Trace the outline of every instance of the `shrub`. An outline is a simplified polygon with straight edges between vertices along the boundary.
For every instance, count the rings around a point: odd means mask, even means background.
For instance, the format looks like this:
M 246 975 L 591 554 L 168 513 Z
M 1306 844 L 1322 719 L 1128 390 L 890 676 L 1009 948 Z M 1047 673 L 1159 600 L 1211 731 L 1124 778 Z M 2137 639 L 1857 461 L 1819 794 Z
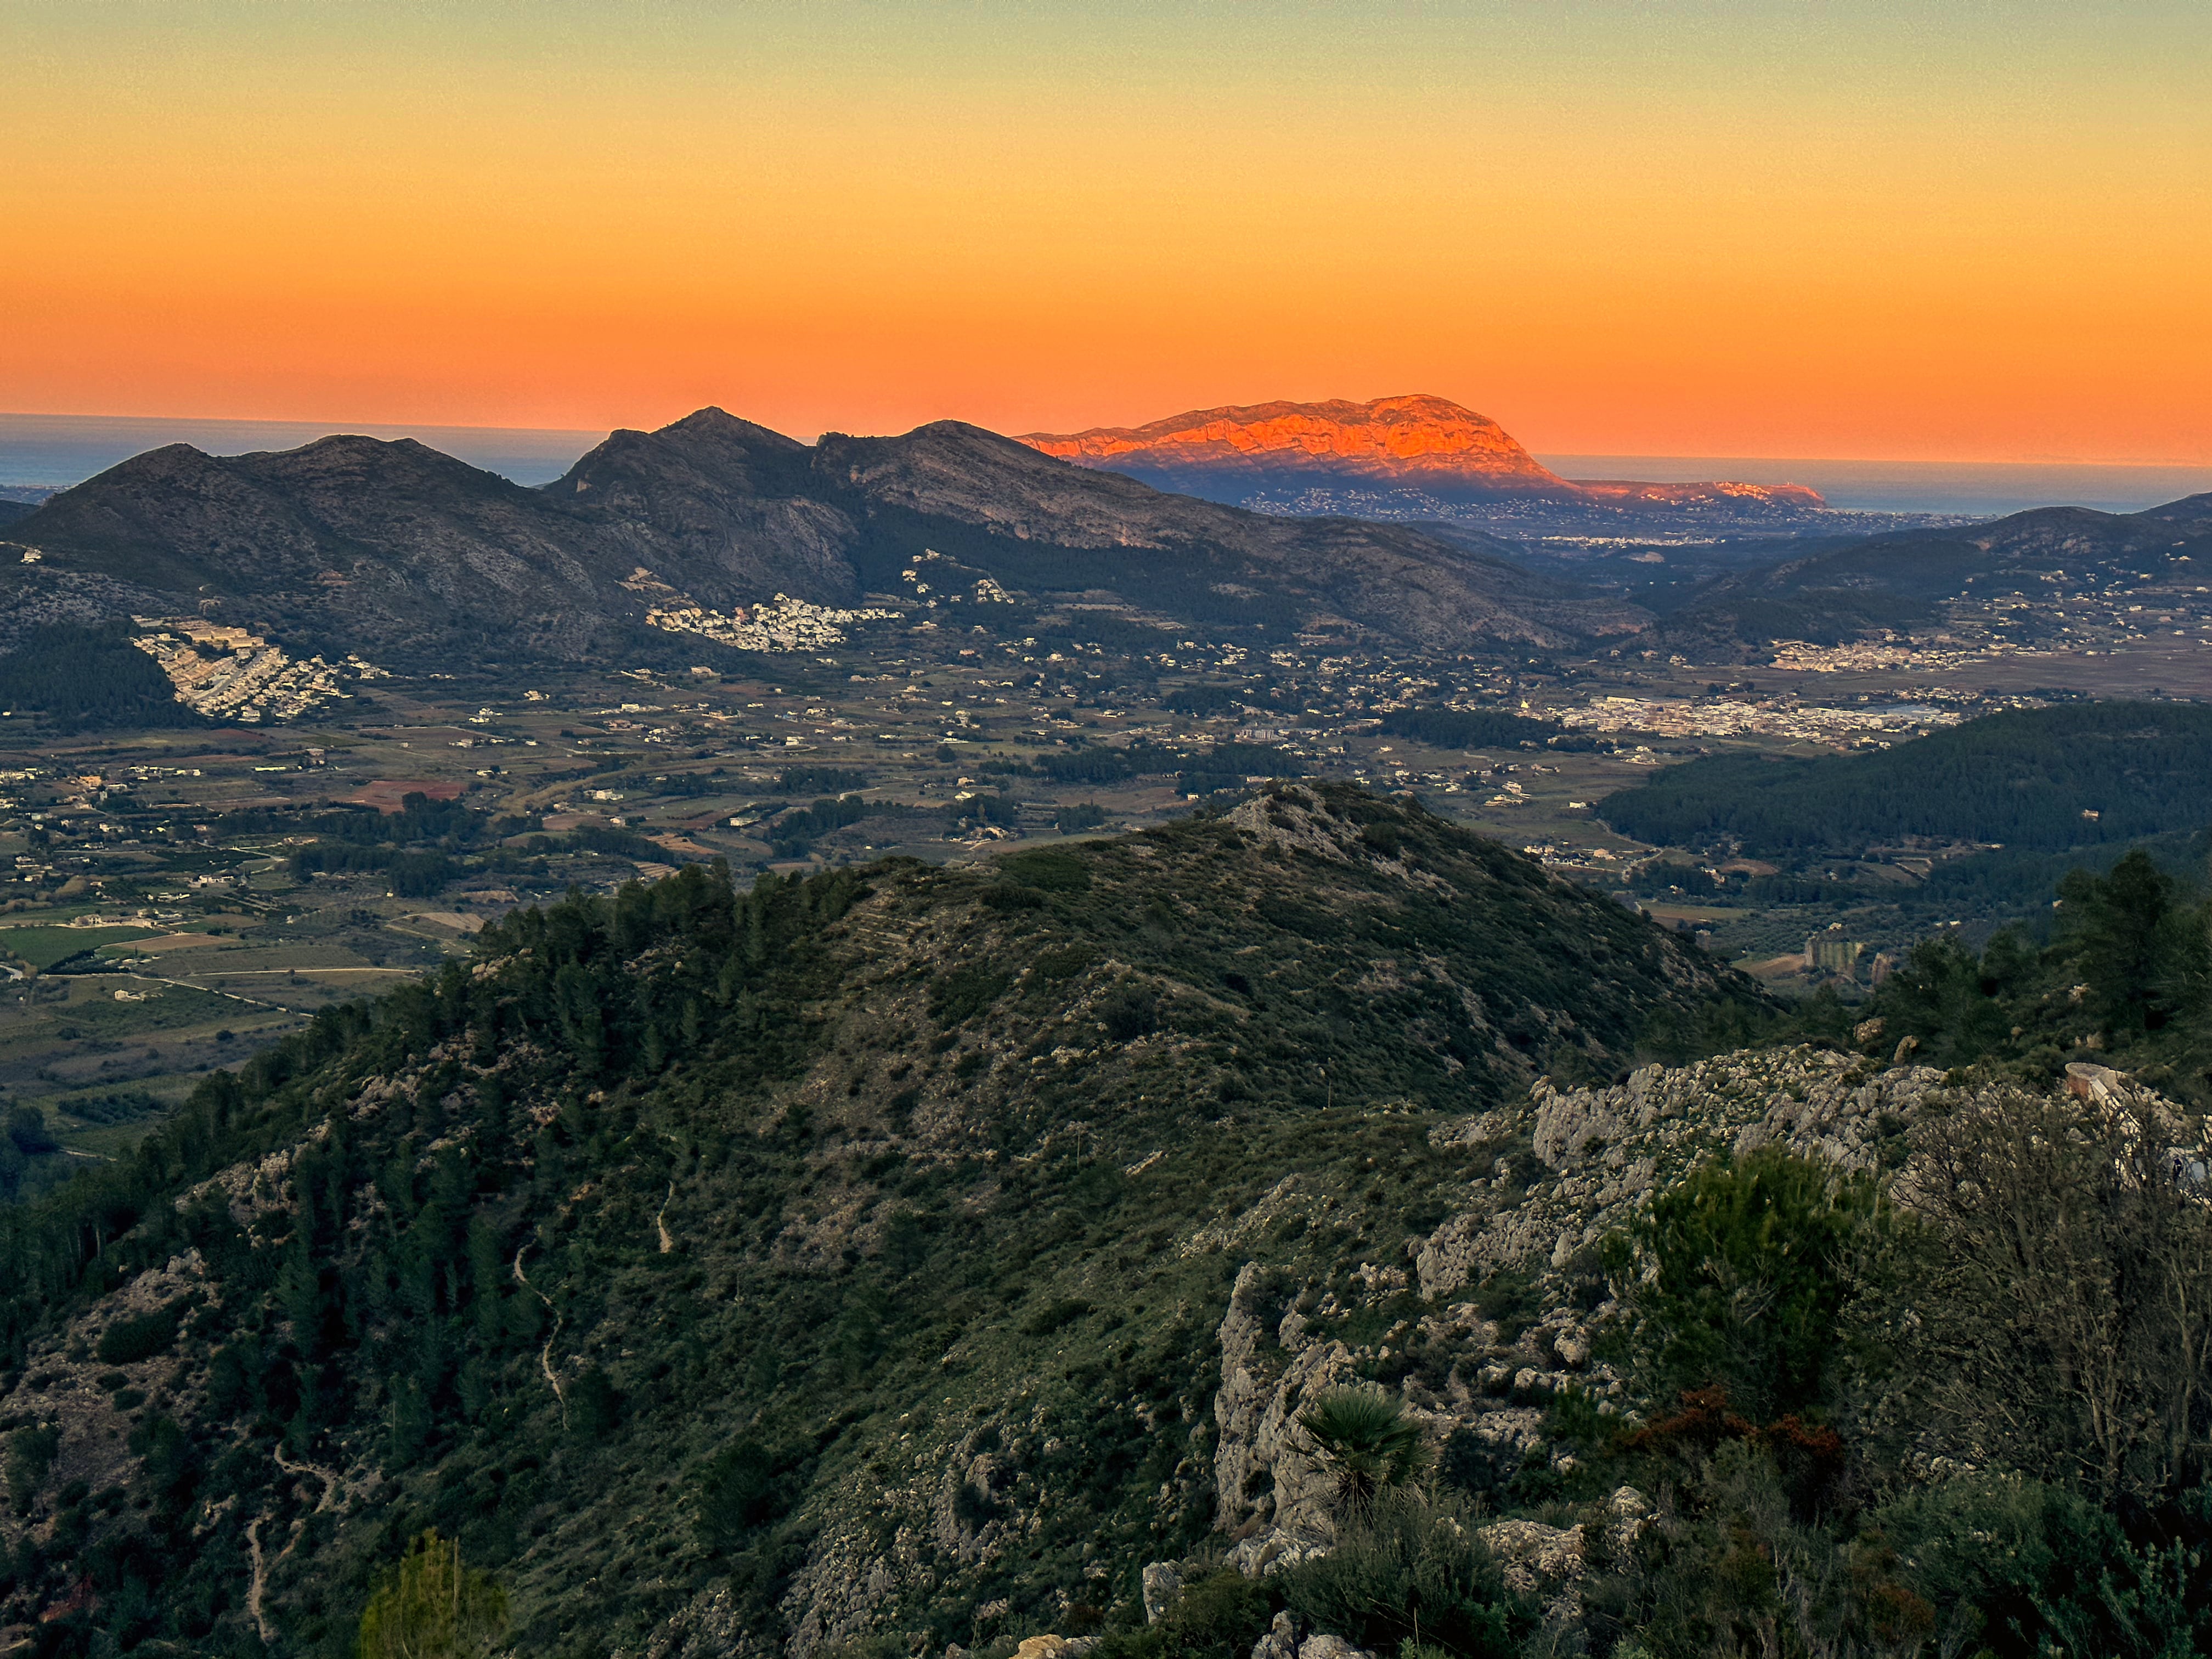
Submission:
M 1078 893 L 1089 890 L 1091 876 L 1085 861 L 1075 853 L 1055 848 L 1044 848 L 1009 855 L 999 860 L 1000 871 L 1026 885 L 1048 892 Z
M 173 1341 L 187 1309 L 182 1299 L 149 1314 L 113 1322 L 102 1334 L 96 1346 L 96 1356 L 104 1364 L 115 1365 L 139 1363 L 167 1350 Z
M 987 1011 L 1004 992 L 1011 981 L 1009 975 L 982 965 L 971 965 L 954 970 L 935 984 L 931 999 L 931 1016 L 942 1026 L 956 1025 Z
M 1636 1241 L 1654 1271 L 1636 1289 L 1633 1305 L 1641 1322 L 1637 1373 L 1646 1399 L 1669 1401 L 1684 1391 L 1719 1386 L 1736 1410 L 1757 1423 L 1820 1407 L 1837 1349 L 1838 1321 L 1849 1291 L 1844 1267 L 1847 1252 L 1875 1210 L 1871 1182 L 1838 1176 L 1826 1166 L 1769 1146 L 1738 1160 L 1724 1156 L 1701 1167 L 1656 1198 Z
M 583 1441 L 594 1442 L 611 1434 L 620 1421 L 623 1397 L 603 1370 L 593 1365 L 582 1372 L 567 1391 L 571 1431 Z
M 1520 1638 L 1533 1622 L 1530 1610 L 1508 1590 L 1499 1568 L 1458 1510 L 1413 1491 L 1384 1492 L 1362 1516 L 1339 1522 L 1337 1547 L 1330 1554 L 1300 1563 L 1283 1574 L 1287 1606 L 1307 1627 L 1343 1637 L 1370 1651 L 1395 1653 L 1407 1642 L 1467 1659 L 1501 1659 L 1517 1651 Z
M 2017 1475 L 1984 1473 L 1963 1476 L 1904 1498 L 1877 1517 L 1890 1543 L 1909 1560 L 1917 1591 L 1941 1607 L 1972 1610 L 1989 1649 L 2004 1655 L 2091 1654 L 2143 1656 L 2204 1652 L 2208 1616 L 2191 1554 L 2177 1543 L 2169 1549 L 2131 1544 L 2111 1515 L 2065 1489 Z M 2185 1495 L 2183 1504 L 2201 1529 L 2207 1494 L 2202 1488 Z
M 1103 1638 L 1093 1659 L 1247 1659 L 1257 1638 L 1266 1631 L 1276 1608 L 1277 1581 L 1249 1579 L 1232 1569 L 1224 1569 L 1193 1581 L 1154 1624 L 1138 1629 L 1111 1632 Z
M 31 1104 L 17 1104 L 8 1110 L 4 1128 L 6 1137 L 23 1155 L 35 1157 L 59 1150 L 61 1143 L 52 1133 L 40 1107 Z
M 1158 998 L 1152 991 L 1139 987 L 1122 987 L 1102 1000 L 1097 1012 L 1109 1037 L 1119 1043 L 1134 1041 L 1159 1029 Z
M 2070 1484 L 2105 1502 L 2154 1502 L 2201 1478 L 2212 1430 L 2212 1314 L 2202 1292 L 2212 1240 L 2200 1173 L 2170 1149 L 2178 1125 L 2144 1130 L 2134 1117 L 2085 1103 L 2008 1090 L 1986 1091 L 1971 1105 L 1916 1131 L 1916 1155 L 1907 1174 L 1916 1226 L 1896 1237 L 1897 1297 L 1873 1332 L 1894 1355 L 1893 1418 L 1911 1423 L 1919 1443 L 1981 1465 L 1980 1446 L 2002 1447 L 2006 1464 Z
M 1046 1337 L 1092 1312 L 1091 1304 L 1077 1298 L 1060 1298 L 1049 1303 L 1032 1314 L 1024 1321 L 1023 1329 L 1031 1337 Z
M 61 1443 L 58 1431 L 52 1425 L 40 1425 L 17 1429 L 9 1439 L 5 1473 L 9 1498 L 19 1516 L 26 1519 Z
M 710 1551 L 720 1553 L 735 1547 L 746 1534 L 774 1519 L 782 1507 L 774 1459 L 769 1451 L 756 1441 L 744 1438 L 726 1448 L 706 1465 L 699 1478 L 699 1509 L 701 1542 Z

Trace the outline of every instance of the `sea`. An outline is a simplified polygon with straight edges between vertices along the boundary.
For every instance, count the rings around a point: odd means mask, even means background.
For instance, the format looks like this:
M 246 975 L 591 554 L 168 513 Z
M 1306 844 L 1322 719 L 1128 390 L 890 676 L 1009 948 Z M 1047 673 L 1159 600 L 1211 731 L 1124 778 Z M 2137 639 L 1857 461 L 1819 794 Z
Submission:
M 2076 463 L 1965 463 L 1728 457 L 1544 454 L 1537 459 L 1569 478 L 1686 482 L 1721 479 L 1754 483 L 1799 483 L 1819 489 L 1832 507 L 1849 510 L 1995 516 L 2037 506 L 2073 504 L 2112 512 L 2135 511 L 2212 489 L 2212 466 Z M 337 431 L 388 438 L 410 437 L 524 485 L 554 480 L 606 434 L 580 430 L 0 413 L 0 494 L 27 498 L 77 483 L 143 451 L 178 441 L 223 455 L 291 448 Z

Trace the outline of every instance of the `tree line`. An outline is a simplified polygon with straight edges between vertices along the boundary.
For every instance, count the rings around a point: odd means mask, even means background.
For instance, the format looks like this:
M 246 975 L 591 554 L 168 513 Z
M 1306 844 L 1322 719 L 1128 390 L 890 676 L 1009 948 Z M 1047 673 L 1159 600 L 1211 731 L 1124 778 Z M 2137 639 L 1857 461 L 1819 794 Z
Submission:
M 1598 815 L 1620 832 L 1653 844 L 1689 848 L 1727 847 L 1757 854 L 1850 854 L 1919 839 L 2055 851 L 2125 842 L 2212 823 L 2212 706 L 2103 701 L 1996 714 L 1876 751 L 1802 759 L 1738 754 L 1710 757 L 1661 770 L 1644 783 L 1605 798 Z

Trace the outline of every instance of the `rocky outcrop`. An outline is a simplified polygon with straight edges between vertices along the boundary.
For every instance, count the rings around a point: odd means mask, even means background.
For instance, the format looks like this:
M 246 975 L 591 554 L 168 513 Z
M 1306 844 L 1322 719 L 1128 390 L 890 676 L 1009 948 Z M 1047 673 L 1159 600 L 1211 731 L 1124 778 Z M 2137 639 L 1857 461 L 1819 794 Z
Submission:
M 1398 1388 L 1435 1451 L 1456 1431 L 1467 1430 L 1510 1469 L 1540 1443 L 1544 1401 L 1571 1382 L 1607 1400 L 1621 1387 L 1607 1366 L 1592 1364 L 1595 1328 L 1613 1305 L 1571 1294 L 1576 1280 L 1604 1278 L 1582 1259 L 1606 1233 L 1627 1223 L 1655 1191 L 1712 1152 L 1779 1142 L 1854 1170 L 1874 1168 L 1883 1137 L 1898 1135 L 1941 1083 L 1941 1073 L 1912 1066 L 1877 1073 L 1855 1056 L 1800 1048 L 1735 1055 L 1673 1070 L 1648 1066 L 1612 1089 L 1561 1091 L 1540 1079 L 1526 1101 L 1442 1124 L 1430 1140 L 1467 1161 L 1462 1208 L 1426 1237 L 1407 1241 L 1412 1269 L 1363 1262 L 1355 1273 L 1364 1291 L 1354 1304 L 1249 1260 L 1239 1272 L 1218 1332 L 1222 1359 L 1213 1468 L 1218 1524 L 1235 1539 L 1231 1559 L 1252 1572 L 1276 1570 L 1331 1543 L 1330 1486 L 1297 1426 L 1298 1415 L 1322 1390 L 1377 1373 L 1395 1354 L 1419 1351 L 1422 1364 Z M 1543 1308 L 1510 1334 L 1472 1298 L 1447 1301 L 1503 1270 L 1532 1277 Z M 1250 830 L 1326 855 L 1344 855 L 1331 825 L 1303 811 L 1267 817 L 1265 802 L 1247 806 Z M 1445 1305 L 1391 1326 L 1378 1340 L 1355 1342 L 1336 1334 L 1359 1313 L 1400 1296 L 1414 1283 L 1425 1301 Z M 1260 1200 L 1262 1224 L 1277 1225 L 1303 1207 L 1296 1192 L 1279 1188 Z M 1530 1148 L 1545 1172 L 1532 1182 L 1516 1174 L 1515 1148 Z
M 1877 1168 L 1885 1143 L 1900 1149 L 1906 1127 L 1943 1086 L 1941 1072 L 1911 1064 L 1880 1070 L 1858 1055 L 1799 1048 L 1741 1053 L 1674 1069 L 1650 1066 L 1610 1089 L 1561 1091 L 1540 1079 L 1517 1124 L 1493 1112 L 1443 1127 L 1431 1137 L 1437 1145 L 1464 1148 L 1472 1164 L 1519 1130 L 1547 1174 L 1532 1184 L 1518 1187 L 1506 1168 L 1473 1171 L 1466 1187 L 1467 1206 L 1420 1243 L 1414 1261 L 1424 1295 L 1443 1296 L 1504 1268 L 1560 1272 L 1701 1158 L 1723 1148 L 1739 1154 L 1773 1142 L 1860 1173 Z
M 1345 1344 L 1310 1334 L 1303 1317 L 1269 1304 L 1267 1280 L 1258 1263 L 1248 1263 L 1240 1272 L 1220 1328 L 1222 1383 L 1214 1403 L 1220 1437 L 1214 1461 L 1218 1514 L 1231 1530 L 1252 1521 L 1267 1528 L 1273 1553 L 1247 1552 L 1254 1565 L 1275 1565 L 1288 1552 L 1323 1545 L 1334 1536 L 1328 1516 L 1328 1485 L 1296 1428 L 1296 1417 L 1307 1398 L 1344 1380 L 1352 1374 L 1353 1353 Z
M 1455 1435 L 1466 1436 L 1505 1472 L 1548 1455 L 1542 1437 L 1547 1401 L 1571 1385 L 1596 1398 L 1601 1412 L 1616 1410 L 1624 1383 L 1595 1353 L 1598 1331 L 1619 1309 L 1595 1246 L 1631 1224 L 1652 1196 L 1707 1158 L 1775 1144 L 1860 1174 L 1902 1164 L 1911 1124 L 1958 1102 L 1939 1071 L 1911 1064 L 1883 1068 L 1857 1055 L 1805 1047 L 1735 1054 L 1678 1068 L 1646 1066 L 1613 1087 L 1564 1090 L 1540 1079 L 1525 1101 L 1450 1121 L 1431 1132 L 1431 1145 L 1464 1161 L 1460 1210 L 1427 1236 L 1406 1241 L 1410 1268 L 1361 1264 L 1354 1301 L 1294 1283 L 1256 1260 L 1240 1271 L 1218 1331 L 1223 1361 L 1214 1463 L 1218 1523 L 1235 1540 L 1228 1559 L 1249 1573 L 1274 1571 L 1331 1547 L 1330 1486 L 1297 1428 L 1298 1413 L 1319 1391 L 1353 1379 L 1387 1376 L 1436 1454 Z M 1513 1518 L 1482 1528 L 1515 1589 L 1545 1598 L 1554 1620 L 1575 1617 L 1586 1531 Z M 1617 1546 L 1631 1539 L 1650 1510 L 1642 1495 L 1623 1487 L 1592 1520 Z M 1337 1333 L 1372 1325 L 1373 1312 L 1416 1288 L 1426 1307 L 1362 1342 Z M 2075 1086 L 2146 1109 L 2124 1085 L 2085 1070 Z M 1485 1311 L 1504 1274 L 1519 1310 L 1507 1322 Z M 1301 844 L 1321 832 L 1297 819 L 1279 830 Z
M 1141 1592 L 1146 1623 L 1156 1623 L 1182 1594 L 1184 1583 L 1182 1574 L 1177 1564 L 1164 1562 L 1152 1562 L 1144 1567 L 1141 1577 Z
M 211 1300 L 205 1261 L 194 1249 L 133 1277 L 82 1322 L 33 1341 L 18 1376 L 0 1397 L 0 1413 L 19 1431 L 11 1443 L 14 1475 L 21 1489 L 0 1520 L 0 1547 L 18 1549 L 51 1538 L 58 1516 L 50 1492 L 75 1486 L 106 1490 L 125 1480 L 137 1459 L 129 1442 L 136 1410 L 151 1399 L 188 1421 L 187 1368 L 173 1352 L 175 1331 L 189 1315 Z

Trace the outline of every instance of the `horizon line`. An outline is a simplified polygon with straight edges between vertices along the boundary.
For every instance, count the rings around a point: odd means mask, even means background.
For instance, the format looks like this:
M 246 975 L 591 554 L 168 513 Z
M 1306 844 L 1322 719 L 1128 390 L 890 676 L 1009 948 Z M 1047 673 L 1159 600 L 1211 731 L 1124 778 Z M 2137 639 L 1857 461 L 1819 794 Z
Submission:
M 1527 452 L 1543 463 L 1598 459 L 1662 462 L 1747 461 L 1765 465 L 1857 465 L 2043 468 L 2075 467 L 2188 471 L 2212 471 L 2212 459 L 2057 456 L 2018 457 L 1962 456 L 1916 457 L 1889 454 L 1797 454 L 1610 449 L 1530 449 Z M 617 430 L 656 430 L 657 427 L 566 427 L 494 424 L 437 420 L 366 420 L 348 422 L 284 416 L 100 413 L 0 410 L 0 422 L 34 422 L 320 428 L 319 435 L 376 435 L 377 431 L 427 430 L 601 441 Z M 896 436 L 900 434 L 864 434 L 830 426 L 802 441 L 811 444 L 828 434 Z

